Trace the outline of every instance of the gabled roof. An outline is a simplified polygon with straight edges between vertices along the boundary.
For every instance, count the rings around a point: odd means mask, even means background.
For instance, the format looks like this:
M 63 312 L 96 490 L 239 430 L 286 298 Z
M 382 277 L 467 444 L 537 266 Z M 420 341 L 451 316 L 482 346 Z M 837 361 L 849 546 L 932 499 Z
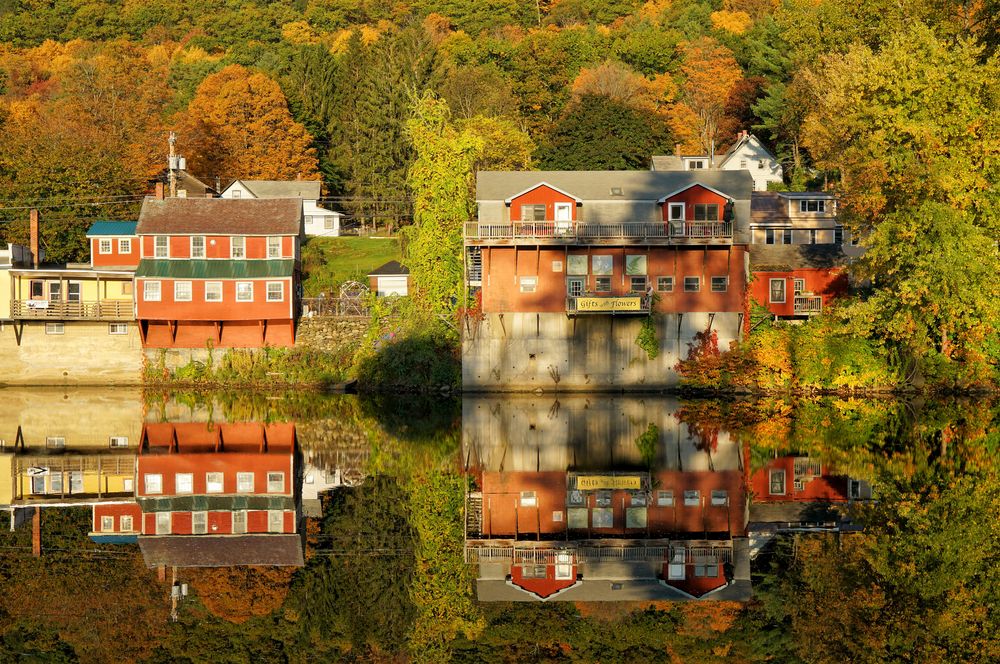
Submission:
M 296 198 L 314 200 L 319 199 L 321 194 L 321 181 L 294 180 L 290 181 L 264 180 L 236 180 L 226 187 L 223 194 L 235 184 L 239 183 L 253 194 L 257 199 L 278 198 Z
M 700 182 L 694 182 L 677 190 L 667 194 L 660 198 L 657 202 L 662 203 L 671 198 L 695 186 L 699 186 L 716 194 L 724 198 L 732 200 L 733 197 L 723 192 Z
M 137 235 L 164 234 L 189 235 L 194 234 L 247 235 L 297 235 L 301 232 L 302 206 L 298 199 L 277 199 L 259 200 L 255 199 L 177 198 L 158 199 L 145 198 L 136 229 Z
M 543 181 L 531 186 L 524 190 L 511 195 L 504 201 L 507 203 L 511 203 L 513 199 L 517 198 L 538 188 L 544 186 L 572 199 L 579 203 L 581 199 L 570 193 L 548 183 Z
M 722 157 L 717 163 L 719 168 L 722 168 L 728 160 L 732 158 L 743 145 L 751 143 L 768 154 L 773 162 L 776 158 L 763 144 L 763 143 L 752 134 L 744 132 L 741 136 Z
M 504 203 L 509 199 L 542 184 L 565 191 L 571 191 L 585 203 L 589 201 L 657 201 L 667 192 L 680 190 L 692 184 L 699 184 L 725 193 L 727 197 L 739 200 L 749 200 L 753 187 L 753 179 L 749 172 L 744 170 L 727 171 L 701 169 L 692 171 L 482 171 L 477 174 L 477 202 L 495 201 Z M 611 189 L 621 189 L 621 194 L 611 195 Z
M 133 221 L 98 221 L 93 223 L 86 233 L 86 237 L 107 236 L 134 236 L 137 222 Z
M 212 279 L 251 279 L 291 277 L 294 271 L 294 261 L 290 259 L 244 260 L 235 259 L 229 260 L 188 259 L 184 260 L 157 259 L 141 259 L 134 275 L 138 278 Z
M 410 272 L 409 268 L 405 267 L 395 260 L 391 260 L 382 265 L 370 272 L 367 276 L 395 276 L 408 275 Z
M 751 271 L 764 272 L 782 272 L 805 268 L 826 269 L 848 265 L 848 258 L 844 253 L 840 244 L 798 244 L 782 245 L 752 244 L 749 249 Z
M 299 535 L 256 534 L 239 536 L 221 536 L 203 535 L 181 536 L 176 535 L 160 536 L 140 536 L 139 545 L 147 566 L 212 567 L 262 565 L 269 566 L 300 566 L 304 565 L 302 541 Z

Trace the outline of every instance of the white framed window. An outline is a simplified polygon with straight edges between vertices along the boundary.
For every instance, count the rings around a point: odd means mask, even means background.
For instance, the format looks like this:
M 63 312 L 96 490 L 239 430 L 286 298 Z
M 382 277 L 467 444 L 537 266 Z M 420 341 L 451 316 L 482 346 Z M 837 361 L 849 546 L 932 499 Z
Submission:
M 192 281 L 176 281 L 174 284 L 174 300 L 180 302 L 188 302 L 192 300 Z
M 252 302 L 254 298 L 253 295 L 253 282 L 236 282 L 236 302 Z
M 711 292 L 726 292 L 728 289 L 728 277 L 724 276 L 712 276 L 711 279 Z
M 222 302 L 223 300 L 222 282 L 205 282 L 205 291 L 204 300 L 207 302 Z
M 239 189 L 235 189 L 230 192 L 230 196 L 235 199 L 240 199 L 242 195 L 242 191 Z
M 46 439 L 46 447 L 53 448 L 64 448 L 66 442 L 65 437 L 61 436 L 47 436 Z
M 194 492 L 193 481 L 193 473 L 175 473 L 175 493 L 180 494 L 191 494 Z
M 804 278 L 794 278 L 793 281 L 793 293 L 797 296 L 802 294 L 805 290 L 806 286 Z
M 163 489 L 162 480 L 162 474 L 144 474 L 144 492 L 147 494 L 161 494 Z
M 114 532 L 114 516 L 101 516 L 101 532 Z
M 154 236 L 154 258 L 169 258 L 169 236 Z
M 776 237 L 774 229 L 765 229 L 765 244 L 772 245 L 776 243 Z
M 774 495 L 786 495 L 786 474 L 784 469 L 773 469 L 769 471 L 769 494 Z
M 800 200 L 800 212 L 817 212 L 821 213 L 825 212 L 826 206 L 826 200 L 809 200 Z
M 270 510 L 268 513 L 268 532 L 273 533 L 280 533 L 284 531 L 284 512 Z
M 230 238 L 231 252 L 231 258 L 236 259 L 242 259 L 246 257 L 245 244 L 246 237 L 242 236 L 233 236 Z
M 160 512 L 156 514 L 156 535 L 167 535 L 171 533 L 171 512 Z
M 269 302 L 280 302 L 284 300 L 284 282 L 266 282 L 266 300 Z
M 688 160 L 688 169 L 690 170 L 705 169 L 705 160 Z
M 222 493 L 224 490 L 224 476 L 222 472 L 206 472 L 206 493 Z
M 537 497 L 535 491 L 522 491 L 520 494 L 520 498 L 519 503 L 521 507 L 537 507 Z
M 546 215 L 546 206 L 543 204 L 521 204 L 521 221 L 534 222 L 545 221 Z
M 119 517 L 120 528 L 118 529 L 122 532 L 133 532 L 134 528 L 133 517 L 130 515 L 123 515 Z
M 672 292 L 674 288 L 674 278 L 671 276 L 667 276 L 663 277 L 657 277 L 657 290 L 660 292 Z
M 285 474 L 282 472 L 269 472 L 267 475 L 267 489 L 268 493 L 283 493 L 285 489 Z
M 161 281 L 144 281 L 143 284 L 144 289 L 143 292 L 144 301 L 151 302 L 159 302 L 161 299 Z
M 728 504 L 728 492 L 725 490 L 712 490 L 711 495 L 711 505 L 716 506 L 723 506 Z
M 122 481 L 122 488 L 124 493 L 132 493 L 134 490 L 134 484 L 132 478 L 124 478 Z
M 53 323 L 45 323 L 45 335 L 63 335 L 65 331 L 64 323 L 60 322 Z
M 192 512 L 192 534 L 207 534 L 207 512 L 203 511 Z
M 613 257 L 610 255 L 593 255 L 591 261 L 592 273 L 596 275 L 612 275 L 613 271 Z
M 192 236 L 190 239 L 190 257 L 193 259 L 204 259 L 206 256 L 206 245 L 204 236 Z
M 674 498 L 672 490 L 659 490 L 657 493 L 657 506 L 662 507 L 670 507 L 674 506 Z
M 694 276 L 686 276 L 684 279 L 684 292 L 700 292 L 700 277 Z
M 817 231 L 816 229 L 812 229 L 808 232 L 810 233 L 810 239 L 809 243 L 813 245 L 817 243 Z
M 782 234 L 782 244 L 789 245 L 793 244 L 792 231 L 791 229 L 783 229 Z
M 128 448 L 128 436 L 109 436 L 109 448 Z
M 237 493 L 252 493 L 254 490 L 254 472 L 237 472 Z
M 584 279 L 580 277 L 572 277 L 567 279 L 567 294 L 571 297 L 578 297 L 582 295 L 584 290 Z M 611 279 L 598 277 L 597 280 L 599 282 L 603 279 Z M 610 280 L 609 283 L 608 281 L 610 288 Z
M 563 261 L 552 261 L 551 266 L 553 273 L 563 273 Z
M 696 506 L 700 505 L 700 490 L 684 490 L 684 506 Z
M 647 280 L 645 276 L 633 276 L 629 277 L 630 287 L 630 292 L 637 293 L 645 293 L 647 286 Z
M 267 254 L 268 258 L 280 258 L 282 255 L 282 237 L 267 237 Z
M 113 250 L 113 243 L 112 239 L 108 238 L 101 238 L 98 243 L 99 245 L 98 254 L 111 254 Z
M 333 230 L 335 226 L 334 217 L 330 216 L 326 216 L 323 223 L 324 230 Z M 315 217 L 312 218 L 315 219 Z
M 35 476 L 31 478 L 31 494 L 43 494 L 46 492 L 45 483 L 46 479 L 45 476 Z M 54 475 L 49 479 L 54 480 Z M 60 480 L 61 482 L 61 475 Z
M 247 512 L 244 510 L 240 510 L 232 512 L 232 530 L 233 534 L 243 534 L 247 532 Z
M 49 493 L 62 493 L 63 489 L 63 475 L 61 472 L 57 472 L 49 476 Z M 42 491 L 44 494 L 44 477 L 34 479 L 42 479 Z
M 118 250 L 119 254 L 130 254 L 132 251 L 132 240 L 128 238 L 120 238 L 118 241 Z
M 769 280 L 769 301 L 772 303 L 786 303 L 786 286 L 785 279 L 777 278 L 773 278 Z
M 684 221 L 685 217 L 685 204 L 682 202 L 668 203 L 669 219 L 671 221 Z
M 741 159 L 740 162 L 740 169 L 742 170 L 747 169 L 747 160 L 745 159 Z
M 124 335 L 128 334 L 128 323 L 109 323 L 108 334 L 111 335 Z
M 519 282 L 520 293 L 536 293 L 538 278 L 533 276 L 526 276 L 524 277 L 520 277 Z

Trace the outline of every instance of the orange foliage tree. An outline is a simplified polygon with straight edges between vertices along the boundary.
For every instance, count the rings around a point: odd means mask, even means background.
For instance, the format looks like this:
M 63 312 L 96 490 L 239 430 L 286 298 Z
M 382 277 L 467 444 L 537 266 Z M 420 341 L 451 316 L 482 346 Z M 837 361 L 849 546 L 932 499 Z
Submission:
M 702 37 L 682 45 L 683 59 L 681 71 L 684 78 L 681 101 L 672 108 L 670 122 L 675 135 L 683 144 L 684 149 L 701 154 L 713 154 L 726 116 L 726 104 L 734 87 L 742 78 L 742 72 L 731 51 L 710 37 Z
M 572 86 L 573 99 L 578 100 L 586 95 L 598 95 L 608 97 L 637 109 L 663 113 L 666 104 L 673 101 L 676 94 L 676 87 L 669 75 L 664 74 L 651 78 L 646 78 L 625 64 L 611 60 L 607 60 L 593 67 L 581 69 Z
M 312 138 L 303 125 L 292 119 L 285 97 L 278 84 L 263 73 L 254 72 L 240 65 L 231 65 L 204 79 L 185 112 L 178 119 L 179 143 L 192 172 L 207 177 L 266 179 L 314 179 L 318 177 L 318 162 L 315 149 L 311 146 Z
M 242 567 L 200 568 L 186 572 L 202 603 L 215 615 L 233 623 L 242 623 L 254 617 L 264 616 L 281 607 L 288 593 L 290 581 L 295 568 L 259 566 Z

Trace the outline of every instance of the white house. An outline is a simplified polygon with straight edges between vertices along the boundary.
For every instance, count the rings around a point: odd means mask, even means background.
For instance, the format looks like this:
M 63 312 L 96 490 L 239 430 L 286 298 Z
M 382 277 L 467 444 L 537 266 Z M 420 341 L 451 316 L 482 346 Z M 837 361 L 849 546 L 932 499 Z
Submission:
M 382 297 L 392 295 L 407 296 L 409 284 L 409 269 L 402 265 L 398 261 L 392 260 L 380 266 L 368 274 L 371 290 L 375 292 L 377 296 Z
M 695 170 L 702 169 L 713 170 L 746 170 L 752 175 L 755 191 L 766 191 L 769 182 L 781 183 L 783 179 L 783 169 L 776 157 L 753 135 L 745 131 L 741 131 L 732 147 L 726 153 L 717 155 L 711 158 L 707 155 L 684 155 L 680 154 L 661 156 L 652 156 L 651 170 L 660 171 Z
M 235 180 L 219 195 L 223 198 L 300 198 L 303 202 L 303 231 L 306 236 L 325 236 L 330 237 L 339 236 L 342 216 L 340 212 L 330 211 L 317 205 L 321 192 L 321 183 L 316 181 Z

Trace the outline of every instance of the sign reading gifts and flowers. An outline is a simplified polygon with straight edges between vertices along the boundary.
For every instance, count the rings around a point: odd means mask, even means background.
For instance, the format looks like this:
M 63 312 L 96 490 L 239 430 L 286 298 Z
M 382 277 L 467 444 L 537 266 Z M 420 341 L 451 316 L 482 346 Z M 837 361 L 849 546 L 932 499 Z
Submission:
M 576 301 L 577 311 L 598 312 L 642 311 L 642 298 L 638 296 L 627 296 L 625 297 L 579 297 Z

